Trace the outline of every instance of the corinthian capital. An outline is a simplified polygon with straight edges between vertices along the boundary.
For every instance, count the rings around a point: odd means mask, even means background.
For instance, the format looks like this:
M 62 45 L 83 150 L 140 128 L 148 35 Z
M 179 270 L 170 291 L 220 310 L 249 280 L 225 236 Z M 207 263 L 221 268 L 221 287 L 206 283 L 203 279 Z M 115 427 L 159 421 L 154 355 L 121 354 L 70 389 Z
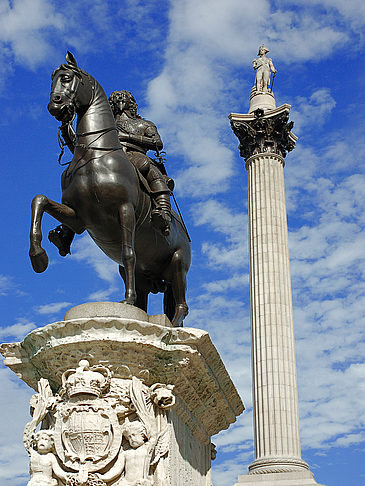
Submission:
M 294 149 L 297 138 L 291 131 L 293 127 L 294 123 L 289 121 L 289 115 L 290 105 L 282 105 L 282 106 L 269 112 L 265 112 L 260 108 L 249 114 L 237 114 L 233 113 L 229 115 L 232 129 L 239 140 L 239 145 L 240 155 L 246 160 L 253 155 L 260 153 L 273 153 L 285 157 L 288 152 Z

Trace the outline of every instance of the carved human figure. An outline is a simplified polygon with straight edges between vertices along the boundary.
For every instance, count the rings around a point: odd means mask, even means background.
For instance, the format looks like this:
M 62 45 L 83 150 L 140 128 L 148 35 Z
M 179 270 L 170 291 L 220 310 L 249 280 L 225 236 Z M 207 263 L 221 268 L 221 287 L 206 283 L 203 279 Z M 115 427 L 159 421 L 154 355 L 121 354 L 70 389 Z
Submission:
M 30 457 L 30 480 L 26 486 L 57 486 L 60 484 L 57 479 L 58 478 L 65 482 L 67 479 L 67 474 L 61 469 L 53 452 L 54 445 L 52 432 L 48 430 L 41 430 L 35 434 L 33 439 L 27 448 L 28 453 Z
M 25 425 L 23 437 L 23 444 L 30 457 L 30 480 L 26 486 L 58 486 L 57 477 L 66 482 L 67 474 L 60 466 L 53 452 L 54 447 L 53 430 L 42 429 L 36 432 L 37 427 L 43 422 L 48 414 L 50 408 L 54 402 L 54 398 L 49 384 L 46 379 L 41 378 L 38 383 L 38 393 L 32 396 L 30 403 L 33 414 L 32 420 Z
M 106 474 L 98 474 L 99 478 L 108 483 L 119 478 L 112 486 L 152 486 L 151 480 L 145 477 L 146 465 L 146 461 L 149 461 L 149 437 L 145 426 L 138 420 L 133 422 L 126 422 L 123 428 L 123 434 L 129 443 L 129 448 L 125 449 L 121 448 L 119 455 L 115 464 Z
M 259 58 L 255 58 L 253 61 L 253 67 L 256 72 L 255 85 L 256 91 L 261 92 L 267 92 L 269 89 L 271 72 L 275 74 L 277 72 L 274 66 L 271 58 L 266 57 L 266 54 L 270 51 L 262 44 L 259 49 L 258 54 Z

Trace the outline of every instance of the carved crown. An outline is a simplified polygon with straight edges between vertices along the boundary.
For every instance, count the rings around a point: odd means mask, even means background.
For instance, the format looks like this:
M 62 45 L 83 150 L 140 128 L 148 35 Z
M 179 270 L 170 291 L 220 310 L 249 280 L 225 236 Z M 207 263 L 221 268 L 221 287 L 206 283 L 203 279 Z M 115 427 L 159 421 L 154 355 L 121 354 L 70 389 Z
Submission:
M 62 378 L 62 385 L 64 390 L 70 398 L 77 395 L 84 394 L 100 397 L 102 394 L 110 384 L 111 377 L 111 373 L 109 369 L 101 365 L 97 365 L 90 367 L 88 360 L 81 360 L 78 367 L 75 369 L 70 369 L 63 373 Z

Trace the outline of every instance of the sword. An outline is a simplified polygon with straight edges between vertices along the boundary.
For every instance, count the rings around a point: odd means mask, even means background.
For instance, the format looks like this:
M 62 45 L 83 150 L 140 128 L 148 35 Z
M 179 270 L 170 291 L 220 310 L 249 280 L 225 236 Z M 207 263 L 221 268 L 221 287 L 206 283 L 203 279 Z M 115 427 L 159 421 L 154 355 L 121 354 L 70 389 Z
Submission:
M 273 75 L 271 86 L 271 92 L 273 92 L 273 87 L 276 74 L 276 71 Z

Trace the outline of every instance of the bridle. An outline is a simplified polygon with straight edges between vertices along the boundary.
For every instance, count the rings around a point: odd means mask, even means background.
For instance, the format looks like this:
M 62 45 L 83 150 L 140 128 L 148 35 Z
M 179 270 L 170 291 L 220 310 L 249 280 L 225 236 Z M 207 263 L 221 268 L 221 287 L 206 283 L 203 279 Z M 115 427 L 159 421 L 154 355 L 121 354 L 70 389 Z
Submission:
M 61 163 L 61 160 L 64 154 L 64 147 L 66 144 L 62 137 L 61 131 L 65 126 L 71 127 L 77 112 L 77 108 L 78 104 L 76 99 L 76 95 L 79 88 L 80 84 L 84 84 L 83 79 L 83 74 L 87 79 L 91 89 L 91 97 L 89 102 L 90 106 L 93 102 L 95 97 L 95 80 L 86 72 L 82 70 L 77 66 L 67 65 L 63 64 L 53 73 L 52 78 L 54 77 L 58 70 L 67 70 L 71 71 L 75 74 L 71 86 L 63 91 L 52 91 L 51 95 L 58 94 L 66 96 L 69 101 L 68 107 L 72 108 L 72 117 L 67 123 L 62 123 L 58 130 L 58 141 L 61 151 L 58 158 L 59 165 L 64 166 L 69 165 L 72 161 L 65 163 Z M 79 160 L 83 158 L 87 150 L 96 150 L 104 152 L 108 152 L 122 150 L 122 147 L 93 147 L 92 144 L 94 143 L 105 134 L 113 130 L 118 131 L 117 127 L 109 127 L 99 130 L 81 133 L 77 133 L 78 138 L 90 135 L 98 135 L 92 141 L 87 144 L 79 143 L 75 144 L 75 149 L 80 148 L 85 151 Z M 98 157 L 92 157 L 87 162 L 103 156 L 101 155 Z

